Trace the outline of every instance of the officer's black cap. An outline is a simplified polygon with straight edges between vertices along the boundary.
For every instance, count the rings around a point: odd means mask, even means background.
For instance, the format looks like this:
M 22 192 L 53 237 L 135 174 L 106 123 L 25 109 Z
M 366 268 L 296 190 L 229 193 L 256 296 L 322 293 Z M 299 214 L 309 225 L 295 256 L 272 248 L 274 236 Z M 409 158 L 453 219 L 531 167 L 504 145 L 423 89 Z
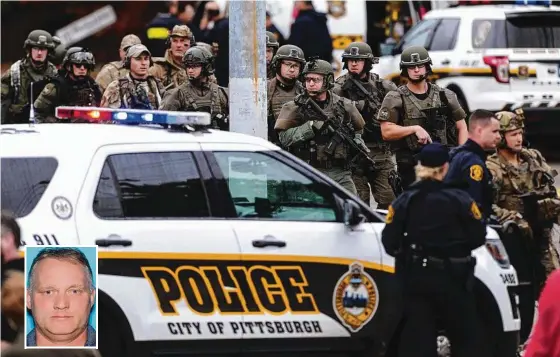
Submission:
M 432 143 L 424 146 L 419 153 L 415 156 L 422 166 L 431 167 L 433 168 L 442 166 L 446 163 L 450 161 L 449 152 L 447 147 L 439 143 Z

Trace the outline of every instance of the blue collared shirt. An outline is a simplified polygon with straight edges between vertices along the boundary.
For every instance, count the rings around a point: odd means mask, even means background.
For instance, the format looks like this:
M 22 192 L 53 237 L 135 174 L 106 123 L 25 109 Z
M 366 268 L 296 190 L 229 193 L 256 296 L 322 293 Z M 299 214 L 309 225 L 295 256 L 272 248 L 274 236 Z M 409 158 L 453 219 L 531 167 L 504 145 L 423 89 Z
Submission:
M 90 325 L 88 325 L 87 330 L 87 337 L 86 342 L 84 346 L 89 346 L 96 347 L 96 330 Z M 37 346 L 36 331 L 34 328 L 32 331 L 30 331 L 26 338 L 27 340 L 27 346 Z

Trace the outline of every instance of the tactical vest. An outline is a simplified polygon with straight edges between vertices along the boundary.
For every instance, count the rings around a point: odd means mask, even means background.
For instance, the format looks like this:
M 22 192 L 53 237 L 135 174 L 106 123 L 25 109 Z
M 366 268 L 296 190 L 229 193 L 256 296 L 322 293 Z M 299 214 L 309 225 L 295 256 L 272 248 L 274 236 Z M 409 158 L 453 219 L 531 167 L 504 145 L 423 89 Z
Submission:
M 301 149 L 293 152 L 295 155 L 306 161 L 310 161 L 313 166 L 315 160 L 320 162 L 336 160 L 348 160 L 349 150 L 347 143 L 341 142 L 334 150 L 334 154 L 331 156 L 324 151 L 335 135 L 325 124 L 320 131 L 316 133 L 315 137 L 305 145 L 305 150 Z M 323 110 L 329 116 L 333 116 L 345 124 L 349 124 L 349 118 L 344 107 L 344 99 L 333 95 L 331 91 L 329 102 Z M 324 119 L 311 108 L 297 107 L 297 118 L 302 118 L 306 121 L 313 120 L 321 121 Z
M 490 156 L 487 160 L 500 168 L 502 180 L 496 199 L 496 204 L 501 208 L 517 211 L 524 215 L 523 202 L 520 195 L 532 192 L 546 192 L 552 188 L 553 177 L 544 169 L 543 164 L 539 162 L 537 154 L 533 151 L 523 149 L 520 154 L 520 165 L 516 167 L 508 163 L 497 154 Z
M 180 70 L 176 68 L 164 57 L 154 58 L 154 63 L 162 66 L 165 70 L 165 75 L 162 80 L 161 78 L 162 84 L 165 88 L 172 87 L 177 87 L 185 83 L 188 79 L 187 75 L 185 70 Z
M 269 114 L 272 113 L 274 120 L 276 120 L 284 104 L 294 99 L 296 95 L 303 93 L 303 87 L 299 83 L 301 82 L 296 82 L 292 88 L 288 92 L 284 89 L 277 83 L 277 79 L 273 78 L 267 82 L 267 92 L 268 108 Z
M 181 103 L 183 106 L 182 110 L 187 111 L 193 111 L 208 112 L 213 116 L 217 114 L 222 114 L 226 115 L 229 113 L 223 113 L 220 103 L 219 91 L 222 89 L 216 84 L 212 83 L 208 83 L 209 88 L 202 96 L 197 93 L 197 89 L 191 84 L 181 86 L 179 90 L 182 97 L 184 98 L 185 102 Z
M 365 122 L 364 132 L 362 136 L 363 139 L 369 147 L 376 147 L 384 149 L 389 149 L 389 145 L 385 143 L 381 135 L 380 123 L 377 118 L 377 115 L 384 98 L 386 94 L 386 90 L 383 86 L 383 82 L 377 74 L 369 73 L 369 77 L 368 82 L 360 81 L 360 84 L 374 97 L 375 101 L 374 103 L 369 103 L 369 106 L 364 108 L 361 112 Z M 344 97 L 352 101 L 359 101 L 367 99 L 366 95 L 350 81 L 349 82 L 350 76 L 347 72 L 336 81 L 341 85 Z M 375 110 L 372 110 L 371 106 L 375 106 Z
M 80 106 L 98 106 L 101 99 L 101 92 L 97 83 L 93 79 L 89 77 L 82 81 L 73 81 L 67 78 L 59 76 L 55 76 L 52 80 L 55 84 L 58 90 L 58 100 L 61 105 Z
M 405 85 L 398 87 L 398 92 L 401 94 L 403 115 L 402 126 L 410 126 L 419 125 L 427 131 L 433 142 L 438 142 L 447 146 L 447 120 L 446 113 L 448 113 L 447 106 L 442 101 L 442 93 L 445 97 L 445 92 L 434 84 L 430 84 L 428 97 L 424 100 L 419 100 Z M 413 152 L 420 150 L 422 146 L 419 144 L 415 135 L 409 135 L 404 139 L 407 147 Z
M 157 110 L 161 103 L 161 97 L 155 77 L 149 76 L 146 81 L 149 90 L 147 92 L 141 84 L 142 82 L 133 80 L 128 76 L 119 79 L 119 92 L 121 103 L 121 108 Z

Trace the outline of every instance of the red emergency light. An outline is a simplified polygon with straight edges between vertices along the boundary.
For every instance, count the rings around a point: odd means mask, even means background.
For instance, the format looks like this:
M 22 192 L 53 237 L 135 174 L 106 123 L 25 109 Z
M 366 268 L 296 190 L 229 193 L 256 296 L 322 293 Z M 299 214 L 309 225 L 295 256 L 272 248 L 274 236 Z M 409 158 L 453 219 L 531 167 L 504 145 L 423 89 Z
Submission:
M 105 122 L 112 121 L 113 119 L 112 109 L 106 108 L 97 108 L 93 109 L 85 107 L 71 107 L 73 108 L 65 107 L 57 107 L 56 110 L 56 118 L 64 120 L 77 119 L 84 120 L 92 122 Z

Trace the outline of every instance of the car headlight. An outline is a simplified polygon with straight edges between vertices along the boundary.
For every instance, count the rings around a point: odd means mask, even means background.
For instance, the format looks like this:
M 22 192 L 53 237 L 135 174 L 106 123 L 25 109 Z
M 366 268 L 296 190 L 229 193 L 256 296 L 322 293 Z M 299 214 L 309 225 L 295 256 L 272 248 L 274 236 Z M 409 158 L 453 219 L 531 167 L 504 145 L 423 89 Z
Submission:
M 511 266 L 508 255 L 503 243 L 500 239 L 487 239 L 485 245 L 486 248 L 490 254 L 498 264 L 502 268 L 506 269 Z

